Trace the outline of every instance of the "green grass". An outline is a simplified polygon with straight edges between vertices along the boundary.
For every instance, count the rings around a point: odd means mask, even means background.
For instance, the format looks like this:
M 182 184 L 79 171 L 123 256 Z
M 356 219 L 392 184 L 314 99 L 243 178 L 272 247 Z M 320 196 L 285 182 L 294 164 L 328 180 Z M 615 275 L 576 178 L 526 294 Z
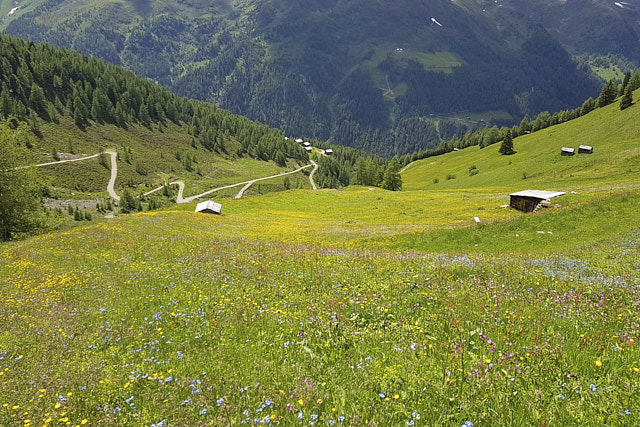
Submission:
M 395 96 L 402 96 L 406 95 L 407 85 L 403 82 L 392 83 L 397 80 L 393 75 L 388 76 L 384 73 L 378 70 L 378 65 L 390 55 L 402 69 L 407 67 L 407 61 L 412 60 L 421 63 L 427 71 L 451 73 L 454 67 L 463 65 L 463 61 L 456 55 L 450 52 L 441 52 L 429 53 L 421 52 L 411 48 L 405 48 L 400 52 L 396 51 L 397 48 L 402 48 L 402 46 L 395 46 L 388 45 L 375 47 L 375 52 L 370 59 L 364 61 L 358 66 L 365 72 L 370 74 L 375 86 L 382 89 L 391 88 Z M 358 51 L 362 51 L 361 47 Z M 392 87 L 387 85 L 392 84 Z
M 0 246 L 0 316 L 5 332 L 1 334 L 0 421 L 3 425 L 48 424 L 76 424 L 148 425 L 166 420 L 169 425 L 238 425 L 243 421 L 255 424 L 268 420 L 288 425 L 328 424 L 349 425 L 460 425 L 468 420 L 478 425 L 581 424 L 634 424 L 640 407 L 635 397 L 639 379 L 638 326 L 637 234 L 623 234 L 618 241 L 572 255 L 446 255 L 392 251 L 350 251 L 316 248 L 309 239 L 289 244 L 259 243 L 252 238 L 230 237 L 227 220 L 233 213 L 220 217 L 184 212 L 145 213 Z
M 24 165 L 44 163 L 53 161 L 51 153 L 55 150 L 61 157 L 89 155 L 106 150 L 114 150 L 119 153 L 118 176 L 116 183 L 116 192 L 121 193 L 127 187 L 138 195 L 157 187 L 173 178 L 185 181 L 185 197 L 201 193 L 214 188 L 272 175 L 291 170 L 296 166 L 293 162 L 284 169 L 271 162 L 266 162 L 248 158 L 239 158 L 234 154 L 238 145 L 236 141 L 227 141 L 226 146 L 229 154 L 210 152 L 197 143 L 193 146 L 191 136 L 187 134 L 185 127 L 170 123 L 166 126 L 149 129 L 142 126 L 131 126 L 126 130 L 110 125 L 91 125 L 84 131 L 77 128 L 69 118 L 64 117 L 59 124 L 40 124 L 41 138 L 33 138 L 33 147 L 22 161 Z M 40 175 L 54 187 L 53 197 L 86 200 L 107 197 L 106 187 L 110 174 L 110 164 L 107 158 L 107 168 L 100 165 L 97 159 L 47 166 L 39 168 Z M 182 158 L 189 156 L 196 159 L 192 164 L 192 170 L 188 171 L 177 155 Z
M 629 178 L 640 171 L 640 107 L 637 103 L 625 111 L 619 111 L 618 102 L 605 108 L 597 109 L 585 116 L 569 122 L 516 138 L 513 143 L 516 154 L 509 156 L 498 155 L 499 143 L 485 148 L 471 147 L 441 156 L 424 159 L 414 163 L 403 174 L 404 190 L 471 188 L 499 188 L 507 191 L 531 188 L 580 190 L 593 187 L 622 185 L 629 184 Z M 594 146 L 593 155 L 576 155 L 572 157 L 560 157 L 560 150 L 564 146 L 578 148 L 580 144 Z M 469 176 L 468 169 L 474 164 L 480 172 L 476 175 Z M 447 174 L 457 175 L 455 180 L 445 180 Z M 640 97 L 640 91 L 636 91 L 635 98 Z
M 355 186 L 337 190 L 283 189 L 284 177 L 256 183 L 241 200 L 232 198 L 240 188 L 223 191 L 223 216 L 195 214 L 193 202 L 165 210 L 128 215 L 0 245 L 0 425 L 231 425 L 271 423 L 285 425 L 458 425 L 470 421 L 478 425 L 636 425 L 639 412 L 640 362 L 639 265 L 640 217 L 638 105 L 620 113 L 615 104 L 578 120 L 515 139 L 515 156 L 499 156 L 496 146 L 468 149 L 416 162 L 403 173 L 404 191 L 394 192 Z M 118 134 L 90 128 L 76 150 L 130 146 L 134 159 L 147 159 L 154 174 L 171 165 L 193 192 L 207 186 L 206 180 L 184 174 L 173 156 L 156 154 L 144 128 Z M 527 215 L 504 207 L 510 192 L 527 188 L 563 190 L 568 194 L 552 201 L 559 205 Z M 201 165 L 218 165 L 222 179 L 241 179 L 270 170 L 269 164 L 211 156 L 193 148 Z M 63 175 L 78 174 L 84 180 L 105 179 L 107 169 L 90 160 L 84 168 L 50 172 L 63 183 Z M 47 131 L 34 152 L 46 153 L 72 130 Z M 594 154 L 560 158 L 560 146 L 594 145 Z M 291 175 L 291 184 L 309 185 L 305 175 Z M 167 144 L 180 134 L 166 129 Z M 124 176 L 133 176 L 130 167 L 123 164 Z

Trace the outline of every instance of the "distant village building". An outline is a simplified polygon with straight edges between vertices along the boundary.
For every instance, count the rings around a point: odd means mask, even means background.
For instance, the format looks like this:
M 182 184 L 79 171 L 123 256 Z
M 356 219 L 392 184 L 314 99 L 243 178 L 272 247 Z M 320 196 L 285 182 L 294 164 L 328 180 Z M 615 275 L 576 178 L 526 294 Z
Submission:
M 525 212 L 535 212 L 544 202 L 548 202 L 552 198 L 557 197 L 567 194 L 564 192 L 558 192 L 539 190 L 526 190 L 511 194 L 510 195 L 510 207 Z
M 216 214 L 221 215 L 221 204 L 211 201 L 203 201 L 205 202 L 198 203 L 196 207 L 195 212 L 203 213 Z
M 302 145 L 305 147 L 309 147 L 312 145 L 308 142 L 302 142 Z
M 310 146 L 305 146 L 304 148 L 307 152 L 311 152 L 312 151 L 312 147 Z
M 299 138 L 294 140 L 296 141 L 294 142 L 301 144 L 303 143 L 303 140 Z
M 593 146 L 581 145 L 579 147 L 578 153 L 581 154 L 592 154 L 593 152 Z
M 331 149 L 325 149 L 324 151 L 325 155 L 327 155 L 328 156 L 333 155 L 333 150 Z
M 563 156 L 573 156 L 575 153 L 575 149 L 573 148 L 566 147 L 562 147 L 561 154 Z

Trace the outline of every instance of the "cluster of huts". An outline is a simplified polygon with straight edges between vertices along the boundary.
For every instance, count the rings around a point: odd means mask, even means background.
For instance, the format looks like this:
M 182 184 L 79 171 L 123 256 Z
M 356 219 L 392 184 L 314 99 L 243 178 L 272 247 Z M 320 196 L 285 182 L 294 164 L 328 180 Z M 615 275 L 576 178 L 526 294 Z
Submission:
M 299 139 L 295 139 L 295 142 L 302 146 L 305 150 L 306 151 L 310 153 L 313 149 L 310 142 L 306 141 L 302 139 L 298 138 Z M 333 150 L 331 149 L 326 149 L 322 151 L 324 152 L 324 154 L 329 156 L 333 154 Z
M 591 146 L 584 145 L 580 145 L 578 149 L 578 154 L 592 154 L 593 152 L 593 147 Z M 563 156 L 573 156 L 575 153 L 575 148 L 567 147 L 562 147 L 561 154 Z

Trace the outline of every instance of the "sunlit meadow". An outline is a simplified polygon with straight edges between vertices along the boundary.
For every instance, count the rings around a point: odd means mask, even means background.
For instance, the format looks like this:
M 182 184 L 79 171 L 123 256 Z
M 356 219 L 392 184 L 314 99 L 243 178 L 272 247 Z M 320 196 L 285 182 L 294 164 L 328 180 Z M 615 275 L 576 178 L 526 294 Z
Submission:
M 341 250 L 315 246 L 304 240 L 295 244 L 248 241 L 223 229 L 225 219 L 188 212 L 143 213 L 64 232 L 0 246 L 0 425 L 465 425 L 633 425 L 638 423 L 640 383 L 640 293 L 637 231 L 575 255 L 451 255 L 396 251 Z

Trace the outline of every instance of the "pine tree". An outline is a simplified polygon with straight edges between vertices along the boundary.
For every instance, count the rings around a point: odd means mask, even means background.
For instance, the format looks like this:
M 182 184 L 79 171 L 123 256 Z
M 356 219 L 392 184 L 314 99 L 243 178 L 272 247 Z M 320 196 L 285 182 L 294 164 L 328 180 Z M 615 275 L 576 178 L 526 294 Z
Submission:
M 400 175 L 400 163 L 397 157 L 393 157 L 393 158 L 389 163 L 384 173 L 384 176 L 382 184 L 382 188 L 392 191 L 397 191 L 401 190 L 402 186 L 402 179 Z
M 512 135 L 510 130 L 507 130 L 507 131 L 504 138 L 499 150 L 499 153 L 503 155 L 510 155 L 515 153 L 513 143 Z
M 620 105 L 620 109 L 623 110 L 629 107 L 633 104 L 633 95 L 632 86 L 628 85 L 624 95 L 621 100 Z
M 128 213 L 132 212 L 136 210 L 137 206 L 136 200 L 128 189 L 125 189 L 121 198 L 120 205 L 120 209 L 122 213 Z
M 35 110 L 41 115 L 46 109 L 46 102 L 43 89 L 34 82 L 31 86 L 29 101 L 29 106 Z
M 89 112 L 86 106 L 82 100 L 78 96 L 74 100 L 74 118 L 75 124 L 79 127 L 84 126 L 87 122 Z
M 599 95 L 597 103 L 598 107 L 603 107 L 612 103 L 615 99 L 617 95 L 618 91 L 616 83 L 612 80 L 609 80 Z
M 619 95 L 624 95 L 626 90 L 626 88 L 629 83 L 632 76 L 630 71 L 628 71 L 625 75 L 624 79 L 623 80 L 622 86 L 621 86 L 619 91 Z
M 630 81 L 630 84 L 632 88 L 634 91 L 638 89 L 640 89 L 640 71 L 637 71 L 633 76 Z

